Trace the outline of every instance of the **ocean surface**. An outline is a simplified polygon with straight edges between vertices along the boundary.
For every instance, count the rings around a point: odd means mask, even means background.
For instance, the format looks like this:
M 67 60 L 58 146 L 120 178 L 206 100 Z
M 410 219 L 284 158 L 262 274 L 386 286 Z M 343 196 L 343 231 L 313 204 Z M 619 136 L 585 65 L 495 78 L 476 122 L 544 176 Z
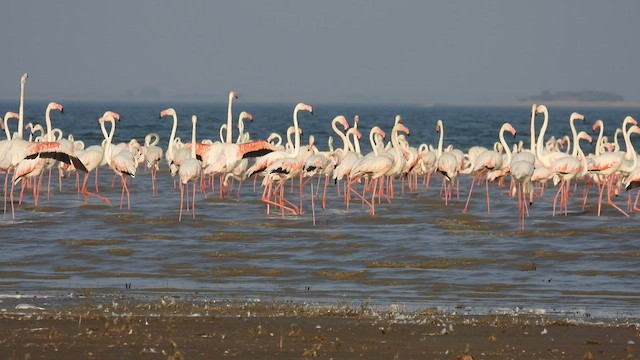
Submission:
M 43 186 L 38 206 L 34 206 L 30 190 L 25 190 L 24 204 L 16 206 L 15 220 L 9 213 L 0 219 L 0 291 L 7 307 L 15 296 L 65 299 L 82 293 L 105 294 L 201 296 L 209 299 L 391 305 L 409 309 L 437 307 L 477 313 L 493 313 L 506 309 L 581 317 L 640 318 L 640 214 L 631 212 L 629 219 L 605 204 L 601 216 L 596 213 L 596 190 L 592 188 L 585 210 L 581 207 L 582 182 L 568 206 L 569 214 L 552 216 L 553 187 L 546 190 L 544 198 L 537 198 L 526 217 L 524 231 L 519 228 L 516 199 L 509 196 L 504 188 L 491 186 L 492 213 L 487 212 L 483 185 L 474 190 L 469 213 L 462 213 L 470 183 L 468 176 L 461 176 L 460 198 L 454 197 L 446 206 L 439 193 L 442 176 L 434 173 L 428 189 L 421 180 L 416 191 L 401 190 L 401 181 L 396 181 L 396 198 L 378 206 L 374 217 L 355 199 L 347 210 L 333 183 L 329 184 L 327 209 L 323 211 L 317 201 L 312 209 L 310 186 L 305 187 L 302 216 L 282 215 L 276 210 L 267 215 L 260 188 L 247 181 L 223 199 L 215 192 L 196 195 L 196 219 L 185 211 L 183 221 L 178 223 L 179 193 L 163 159 L 157 181 L 158 195 L 152 195 L 150 173 L 141 166 L 131 184 L 131 209 L 119 208 L 120 180 L 112 189 L 113 172 L 106 167 L 99 170 L 100 194 L 111 199 L 111 207 L 95 197 L 86 200 L 77 194 L 74 176 L 63 179 L 62 192 L 54 175 L 49 195 Z M 304 144 L 312 134 L 321 150 L 326 150 L 332 118 L 344 114 L 352 125 L 356 113 L 360 118 L 363 152 L 369 152 L 368 133 L 375 124 L 389 132 L 398 113 L 411 131 L 409 142 L 416 147 L 423 143 L 437 145 L 436 120 L 444 120 L 445 142 L 465 151 L 473 145 L 493 146 L 502 122 L 510 122 L 519 133 L 507 142 L 523 140 L 528 147 L 530 107 L 471 107 L 384 105 L 331 105 L 311 103 L 315 114 L 299 113 Z M 219 128 L 226 120 L 227 104 L 115 103 L 63 103 L 64 113 L 52 112 L 53 125 L 89 145 L 99 144 L 102 138 L 97 119 L 108 109 L 121 114 L 113 142 L 143 140 L 149 132 L 158 132 L 165 151 L 172 124 L 171 117 L 158 118 L 160 111 L 173 106 L 179 116 L 178 135 L 184 140 L 190 139 L 192 113 L 198 116 L 198 139 L 219 139 Z M 605 120 L 605 134 L 610 138 L 628 114 L 640 119 L 639 108 L 549 107 L 550 121 L 547 137 L 570 134 L 568 119 L 573 110 L 585 114 L 586 122 L 577 122 L 578 129 L 590 132 L 595 119 Z M 283 135 L 292 122 L 293 104 L 248 104 L 239 99 L 233 105 L 234 131 L 238 113 L 248 110 L 255 119 L 245 125 L 252 139 L 264 139 L 273 131 Z M 27 101 L 24 121 L 44 124 L 45 103 Z M 0 112 L 18 110 L 18 101 L 0 103 Z M 626 209 L 627 193 L 623 191 L 615 201 Z M 296 190 L 286 197 L 298 202 Z M 343 146 L 337 137 L 335 147 Z

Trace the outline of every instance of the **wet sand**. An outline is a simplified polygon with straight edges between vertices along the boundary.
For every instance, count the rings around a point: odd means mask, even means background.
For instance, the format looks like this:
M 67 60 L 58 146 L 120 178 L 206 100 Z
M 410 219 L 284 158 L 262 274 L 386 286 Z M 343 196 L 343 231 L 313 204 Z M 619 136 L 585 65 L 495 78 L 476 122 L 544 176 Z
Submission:
M 327 359 L 623 359 L 637 358 L 640 339 L 637 323 L 618 320 L 602 322 L 593 319 L 576 321 L 535 314 L 458 315 L 434 309 L 427 309 L 407 312 L 398 307 L 379 309 L 364 304 L 360 306 L 330 305 L 325 306 L 285 303 L 194 301 L 165 297 L 154 301 L 143 301 L 128 299 L 84 299 L 77 303 L 43 308 L 23 300 L 17 305 L 3 303 L 0 319 L 0 353 L 4 359 L 211 359 L 225 358 L 248 359 L 296 359 L 317 357 Z

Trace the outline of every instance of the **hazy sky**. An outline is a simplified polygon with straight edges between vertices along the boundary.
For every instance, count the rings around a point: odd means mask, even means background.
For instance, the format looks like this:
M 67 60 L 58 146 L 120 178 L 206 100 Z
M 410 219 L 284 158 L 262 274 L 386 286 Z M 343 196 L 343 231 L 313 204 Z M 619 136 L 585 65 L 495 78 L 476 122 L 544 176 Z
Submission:
M 19 76 L 28 72 L 27 96 L 33 100 L 184 100 L 225 102 L 229 90 L 237 90 L 243 101 L 309 102 L 460 103 L 503 103 L 538 94 L 544 90 L 601 90 L 619 94 L 629 101 L 640 102 L 640 1 L 563 0 L 543 1 L 394 1 L 360 0 L 219 1 L 113 0 L 104 1 L 62 0 L 50 1 L 4 0 L 0 6 L 3 29 L 0 33 L 0 99 L 19 99 Z

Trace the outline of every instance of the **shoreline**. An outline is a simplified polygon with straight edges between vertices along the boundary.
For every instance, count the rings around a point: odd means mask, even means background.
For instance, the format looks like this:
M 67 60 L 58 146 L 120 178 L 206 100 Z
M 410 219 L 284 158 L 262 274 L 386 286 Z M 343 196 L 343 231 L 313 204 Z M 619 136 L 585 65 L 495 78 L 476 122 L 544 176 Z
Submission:
M 588 319 L 579 321 L 545 314 L 501 314 L 467 315 L 460 311 L 449 312 L 434 308 L 406 311 L 400 307 L 381 308 L 364 304 L 360 306 L 340 305 L 312 305 L 304 303 L 280 302 L 204 301 L 163 296 L 149 302 L 129 297 L 88 297 L 74 300 L 77 304 L 61 304 L 44 308 L 32 303 L 29 298 L 2 298 L 0 318 L 0 352 L 12 359 L 36 358 L 53 359 L 81 358 L 110 359 L 132 358 L 159 359 L 191 359 L 228 357 L 237 359 L 278 358 L 294 359 L 316 357 L 339 359 L 366 358 L 422 358 L 463 359 L 541 358 L 558 359 L 633 358 L 636 354 L 636 343 L 640 342 L 640 325 L 637 321 Z

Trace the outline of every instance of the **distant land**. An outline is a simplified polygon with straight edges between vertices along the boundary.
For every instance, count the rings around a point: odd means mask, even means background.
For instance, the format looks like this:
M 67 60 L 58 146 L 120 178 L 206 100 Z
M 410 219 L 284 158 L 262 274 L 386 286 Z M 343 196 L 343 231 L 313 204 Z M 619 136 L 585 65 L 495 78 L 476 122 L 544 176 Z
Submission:
M 577 91 L 558 91 L 554 93 L 546 90 L 537 95 L 531 96 L 527 98 L 520 98 L 519 101 L 527 102 L 560 103 L 621 103 L 625 101 L 624 97 L 618 94 L 610 92 L 593 90 Z

